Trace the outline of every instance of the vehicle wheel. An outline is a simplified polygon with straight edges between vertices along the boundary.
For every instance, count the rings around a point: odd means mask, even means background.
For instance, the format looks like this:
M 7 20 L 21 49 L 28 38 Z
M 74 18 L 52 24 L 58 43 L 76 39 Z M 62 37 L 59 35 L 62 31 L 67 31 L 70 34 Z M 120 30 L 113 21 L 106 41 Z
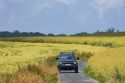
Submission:
M 78 69 L 75 69 L 75 73 L 78 73 Z
M 60 68 L 58 71 L 61 72 Z

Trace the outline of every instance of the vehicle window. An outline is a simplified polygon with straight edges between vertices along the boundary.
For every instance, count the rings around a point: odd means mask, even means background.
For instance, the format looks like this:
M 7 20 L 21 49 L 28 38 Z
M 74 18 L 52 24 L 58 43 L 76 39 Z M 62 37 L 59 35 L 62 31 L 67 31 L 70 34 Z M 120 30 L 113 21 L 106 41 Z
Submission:
M 71 60 L 75 59 L 75 57 L 71 55 L 62 55 L 62 57 L 61 55 L 59 59 L 63 60 L 67 59 Z

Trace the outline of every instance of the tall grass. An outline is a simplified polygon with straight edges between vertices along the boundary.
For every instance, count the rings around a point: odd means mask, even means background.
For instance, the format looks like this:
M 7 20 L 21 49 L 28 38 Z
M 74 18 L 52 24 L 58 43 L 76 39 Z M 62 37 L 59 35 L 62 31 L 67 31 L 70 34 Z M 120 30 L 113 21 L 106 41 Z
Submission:
M 116 48 L 112 49 L 102 52 L 98 53 L 91 58 L 89 60 L 89 68 L 88 66 L 89 71 L 86 72 L 91 76 L 92 76 L 97 79 L 100 80 L 100 83 L 105 83 L 103 82 L 110 83 L 124 83 L 125 81 L 125 59 L 124 61 L 125 57 L 125 47 L 121 47 L 123 48 Z
M 53 60 L 49 60 L 51 61 L 48 63 L 45 62 L 40 64 L 36 65 L 29 64 L 25 69 L 21 69 L 16 72 L 9 74 L 1 74 L 0 77 L 1 75 L 0 79 L 1 77 L 0 83 L 58 83 L 58 77 L 59 79 L 58 75 L 58 71 L 56 67 L 55 68 Z M 52 58 L 48 58 L 50 59 L 56 58 L 54 57 L 50 57 Z M 49 63 L 53 63 L 53 65 L 49 66 L 51 65 Z
M 55 57 L 57 57 L 59 53 L 64 51 L 65 52 L 76 52 L 81 59 L 85 56 L 89 56 L 85 54 L 91 53 L 89 52 L 95 53 L 99 51 L 102 51 L 108 48 L 100 47 L 87 46 L 82 45 L 72 44 L 61 44 L 43 43 L 33 43 L 15 42 L 0 42 L 1 47 L 0 48 L 0 82 L 3 83 L 22 83 L 20 82 L 29 83 L 34 83 L 35 80 L 37 81 L 35 83 L 54 83 L 58 82 L 58 72 L 55 65 L 56 63 Z
M 82 44 L 89 45 L 98 46 L 102 46 L 115 47 L 125 45 L 124 40 L 125 42 L 125 36 L 117 37 L 102 37 L 94 36 L 90 36 L 86 37 L 88 36 L 84 37 L 72 37 L 68 36 L 70 37 L 22 37 L 8 38 L 0 38 L 0 41 L 5 41 L 20 42 L 25 42 L 40 43 L 56 43 L 71 44 Z

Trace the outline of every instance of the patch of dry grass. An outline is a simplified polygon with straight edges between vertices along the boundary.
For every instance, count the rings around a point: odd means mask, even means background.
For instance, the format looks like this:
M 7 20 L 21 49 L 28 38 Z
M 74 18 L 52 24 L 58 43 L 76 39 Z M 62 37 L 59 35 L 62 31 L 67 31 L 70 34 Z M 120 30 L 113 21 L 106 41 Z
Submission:
M 37 73 L 30 72 L 26 72 L 28 73 L 18 73 L 14 76 L 12 78 L 10 81 L 10 83 L 44 83 L 43 77 L 42 79 L 39 75 L 35 74 Z

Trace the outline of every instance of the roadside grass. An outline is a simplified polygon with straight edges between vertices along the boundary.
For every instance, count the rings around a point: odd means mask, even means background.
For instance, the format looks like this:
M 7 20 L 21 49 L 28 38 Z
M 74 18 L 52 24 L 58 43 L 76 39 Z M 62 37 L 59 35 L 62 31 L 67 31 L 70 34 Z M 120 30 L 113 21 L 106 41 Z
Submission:
M 102 52 L 97 53 L 89 59 L 88 63 L 88 67 L 85 70 L 85 71 L 87 74 L 88 75 L 100 81 L 100 83 L 124 83 L 125 81 L 125 59 L 124 61 L 125 57 L 125 47 L 121 47 L 119 48 L 115 48 Z
M 25 69 L 21 69 L 16 72 L 9 74 L 2 74 L 0 75 L 1 77 L 0 83 L 58 83 L 58 77 L 59 79 L 58 75 L 58 71 L 56 67 L 54 66 L 56 65 L 51 65 L 45 62 L 45 63 L 46 64 L 42 65 L 43 63 L 36 65 L 29 64 Z M 53 60 L 50 60 L 50 63 L 53 63 Z
M 15 42 L 0 42 L 1 47 L 0 48 L 0 83 L 23 83 L 21 82 L 28 83 L 57 83 L 59 79 L 58 78 L 58 71 L 56 68 L 56 58 L 60 52 L 77 52 L 78 56 L 82 59 L 85 55 L 86 54 L 90 52 L 94 53 L 108 49 L 104 47 L 95 47 L 87 45 L 68 44 L 60 44 L 42 43 L 33 43 Z
M 100 74 L 98 74 L 94 71 L 93 70 L 90 66 L 87 66 L 84 70 L 86 76 L 93 78 L 99 81 L 99 83 L 106 83 L 104 82 L 108 79 L 107 78 Z
M 82 60 L 87 61 L 88 61 L 88 59 L 92 57 L 94 54 L 94 53 L 89 51 L 89 52 L 84 51 L 84 52 L 77 51 L 74 53 L 76 53 L 81 61 L 84 61 Z

